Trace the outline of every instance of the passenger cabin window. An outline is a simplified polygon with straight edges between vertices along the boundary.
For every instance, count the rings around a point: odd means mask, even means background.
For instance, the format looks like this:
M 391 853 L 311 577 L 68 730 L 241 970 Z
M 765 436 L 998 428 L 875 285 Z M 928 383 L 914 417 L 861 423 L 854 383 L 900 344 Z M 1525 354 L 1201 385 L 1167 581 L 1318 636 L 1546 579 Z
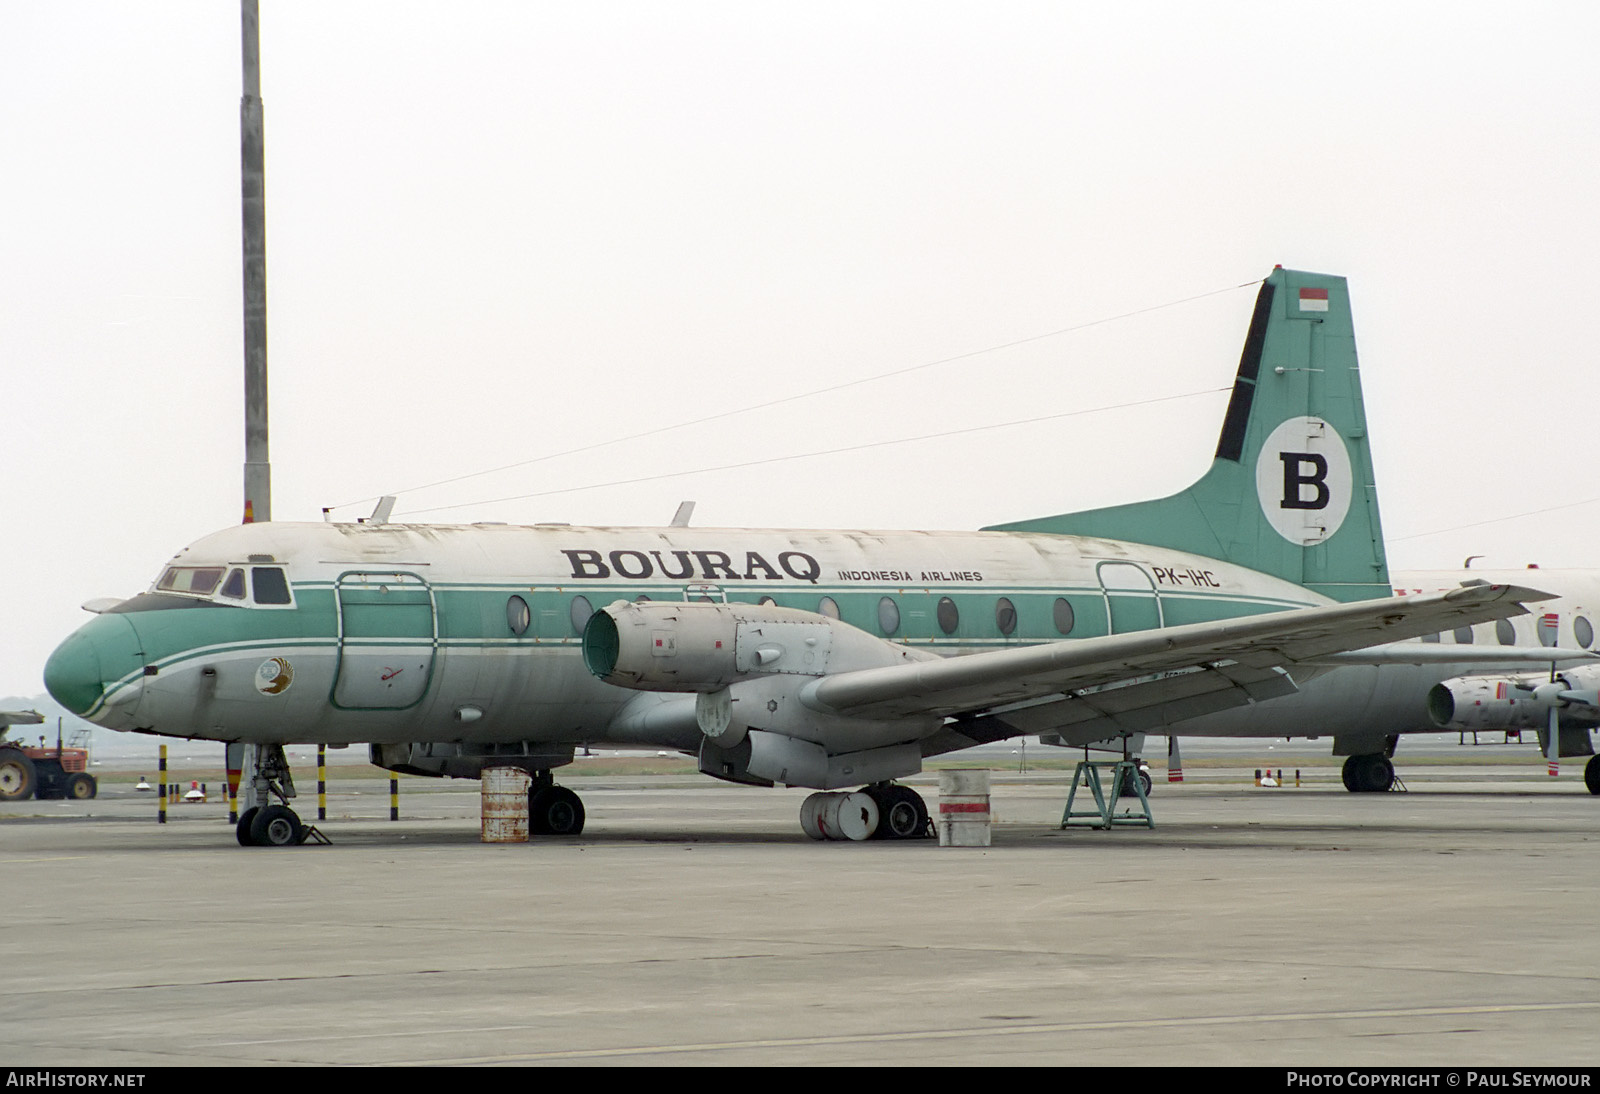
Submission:
M 1017 626 L 1017 614 L 1014 604 L 1007 598 L 1003 597 L 998 599 L 996 607 L 996 624 L 1001 634 L 1008 637 L 1013 634 Z
M 506 608 L 508 629 L 516 636 L 521 636 L 526 633 L 531 623 L 532 618 L 530 609 L 525 599 L 518 595 L 512 595 L 508 600 Z
M 898 605 L 893 598 L 886 596 L 880 598 L 878 608 L 878 618 L 880 629 L 884 635 L 894 635 L 899 628 L 901 619 Z
M 1467 645 L 1473 643 L 1474 636 L 1472 628 L 1470 626 L 1458 628 L 1454 631 L 1454 636 L 1456 644 Z
M 1581 648 L 1589 649 L 1594 639 L 1593 627 L 1587 617 L 1579 616 L 1574 619 L 1573 629 L 1575 638 Z
M 594 612 L 590 601 L 586 597 L 579 595 L 572 600 L 569 611 L 570 622 L 574 633 L 581 636 Z M 641 597 L 638 602 L 645 602 L 648 598 Z
M 1514 645 L 1516 640 L 1515 631 L 1509 620 L 1501 619 L 1496 622 L 1496 634 L 1499 644 L 1506 646 Z
M 257 567 L 252 570 L 252 584 L 253 598 L 257 604 L 270 605 L 285 605 L 293 603 L 283 569 L 272 567 Z
M 1070 603 L 1064 598 L 1057 598 L 1053 607 L 1053 622 L 1059 633 L 1063 635 L 1070 635 L 1075 625 L 1075 614 Z

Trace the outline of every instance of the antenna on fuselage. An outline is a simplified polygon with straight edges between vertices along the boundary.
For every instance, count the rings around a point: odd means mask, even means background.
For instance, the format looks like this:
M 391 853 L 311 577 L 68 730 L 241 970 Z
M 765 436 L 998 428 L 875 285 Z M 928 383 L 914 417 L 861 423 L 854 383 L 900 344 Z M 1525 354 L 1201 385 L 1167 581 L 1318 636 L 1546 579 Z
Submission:
M 670 525 L 672 527 L 688 527 L 696 503 L 692 501 L 683 501 L 679 505 Z
M 396 496 L 386 495 L 380 498 L 371 515 L 366 518 L 360 518 L 357 522 L 372 525 L 380 525 L 388 523 L 391 514 L 396 502 Z

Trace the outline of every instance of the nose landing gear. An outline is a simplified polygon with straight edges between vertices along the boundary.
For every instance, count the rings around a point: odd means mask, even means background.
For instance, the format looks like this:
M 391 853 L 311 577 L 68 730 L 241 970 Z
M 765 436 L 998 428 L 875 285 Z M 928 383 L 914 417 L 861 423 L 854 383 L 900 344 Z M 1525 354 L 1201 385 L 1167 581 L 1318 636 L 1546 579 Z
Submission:
M 332 842 L 313 826 L 304 824 L 288 803 L 295 793 L 287 759 L 281 745 L 247 746 L 247 754 L 255 752 L 254 773 L 251 780 L 255 801 L 270 801 L 271 796 L 278 798 L 278 803 L 248 808 L 240 816 L 236 826 L 236 836 L 240 846 L 264 846 L 277 847 L 296 846 L 309 841 L 326 844 Z

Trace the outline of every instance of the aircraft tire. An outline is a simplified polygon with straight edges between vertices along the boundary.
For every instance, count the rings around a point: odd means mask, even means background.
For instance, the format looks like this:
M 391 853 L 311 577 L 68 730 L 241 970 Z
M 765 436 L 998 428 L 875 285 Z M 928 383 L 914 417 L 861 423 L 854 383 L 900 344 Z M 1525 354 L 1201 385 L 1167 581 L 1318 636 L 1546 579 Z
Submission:
M 37 774 L 32 760 L 21 750 L 13 748 L 0 748 L 0 800 L 7 801 L 25 800 L 33 796 L 37 785 Z
M 529 809 L 529 829 L 533 835 L 577 836 L 581 833 L 586 819 L 584 807 L 578 795 L 565 787 L 550 785 L 535 790 L 530 796 Z
M 917 838 L 925 833 L 928 823 L 928 813 L 926 805 L 920 794 L 908 787 L 892 784 L 868 789 L 869 795 L 875 799 L 879 809 L 879 822 L 871 838 L 876 839 L 897 840 Z
M 1136 776 L 1147 798 L 1153 789 L 1153 782 L 1148 772 L 1141 768 L 1137 770 Z M 1119 788 L 1119 797 L 1137 797 L 1137 794 L 1133 788 L 1129 779 L 1125 776 L 1122 784 Z
M 1358 788 L 1355 776 L 1355 769 L 1358 756 L 1348 756 L 1342 765 L 1341 776 L 1345 789 L 1350 792 L 1357 792 Z
M 1591 795 L 1600 795 L 1600 754 L 1590 758 L 1585 767 L 1584 778 L 1585 784 Z
M 1394 778 L 1393 766 L 1387 757 L 1380 753 L 1374 753 L 1350 758 L 1354 761 L 1351 778 L 1354 784 L 1352 789 L 1358 792 L 1386 792 L 1391 788 Z
M 252 820 L 250 832 L 253 845 L 278 847 L 295 846 L 304 841 L 304 828 L 298 816 L 290 809 L 281 805 L 272 805 L 261 809 Z
M 66 796 L 71 799 L 78 800 L 84 800 L 93 799 L 97 794 L 97 783 L 93 776 L 80 772 L 70 775 L 66 782 Z
M 256 846 L 251 834 L 251 829 L 255 818 L 259 811 L 259 807 L 251 807 L 241 814 L 236 824 L 236 838 L 240 846 Z

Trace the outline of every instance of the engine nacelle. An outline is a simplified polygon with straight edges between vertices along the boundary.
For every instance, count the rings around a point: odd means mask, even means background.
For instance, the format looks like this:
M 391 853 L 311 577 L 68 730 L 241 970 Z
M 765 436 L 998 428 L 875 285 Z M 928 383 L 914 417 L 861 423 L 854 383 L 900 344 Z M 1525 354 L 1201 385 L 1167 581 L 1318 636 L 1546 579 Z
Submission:
M 604 682 L 636 690 L 714 693 L 740 681 L 774 676 L 815 677 L 834 672 L 885 666 L 932 658 L 931 654 L 902 647 L 820 614 L 770 605 L 618 601 L 594 613 L 583 631 L 582 650 L 586 667 Z
M 691 713 L 701 735 L 700 770 L 730 781 L 760 785 L 784 784 L 826 790 L 883 781 L 914 774 L 921 769 L 920 739 L 936 731 L 944 720 L 938 716 L 852 717 L 806 704 L 805 689 L 826 674 L 939 659 L 935 653 L 897 645 L 835 619 L 802 610 L 740 603 L 618 601 L 594 613 L 585 628 L 581 647 L 587 669 L 607 683 L 642 691 L 692 693 L 695 699 L 669 699 L 658 708 L 629 716 L 628 727 L 651 721 L 676 727 Z
M 1600 687 L 1600 665 L 1586 665 L 1558 672 L 1553 680 L 1548 672 L 1517 674 L 1491 674 L 1456 677 L 1433 686 L 1428 695 L 1428 714 L 1435 724 L 1444 729 L 1494 731 L 1530 729 L 1547 730 L 1552 709 L 1556 710 L 1563 727 L 1592 726 L 1600 723 L 1600 707 L 1597 703 L 1597 691 Z

